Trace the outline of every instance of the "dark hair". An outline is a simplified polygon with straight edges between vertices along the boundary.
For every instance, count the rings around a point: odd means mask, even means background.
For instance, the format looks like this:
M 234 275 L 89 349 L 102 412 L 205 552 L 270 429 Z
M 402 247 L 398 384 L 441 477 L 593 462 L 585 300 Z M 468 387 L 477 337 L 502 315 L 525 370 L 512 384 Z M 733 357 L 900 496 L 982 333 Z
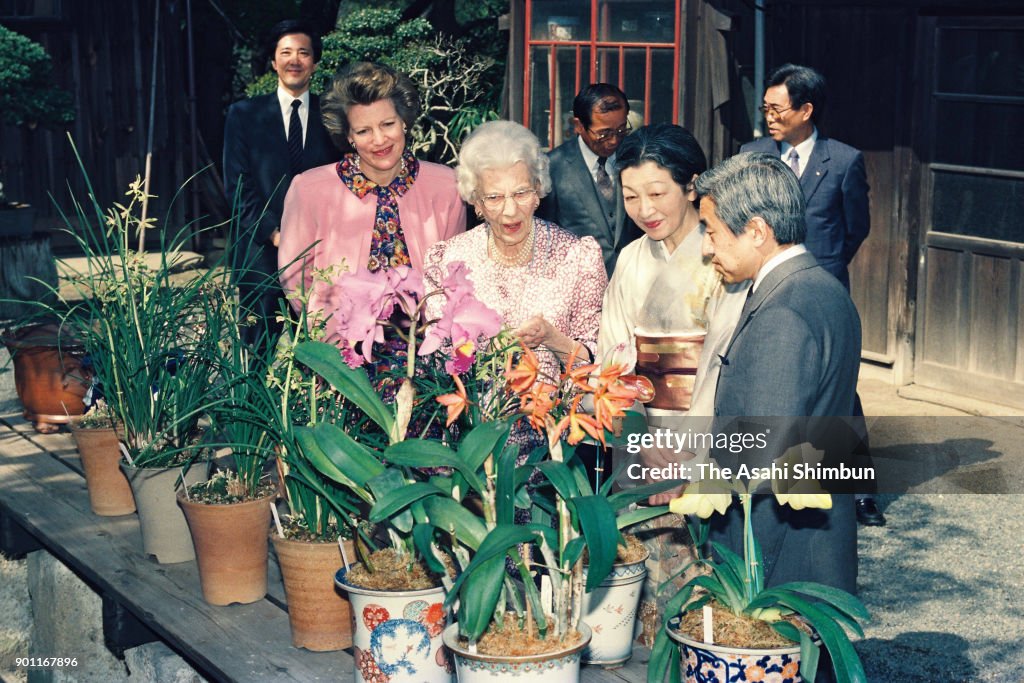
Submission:
M 741 235 L 753 217 L 761 217 L 772 229 L 776 241 L 779 245 L 804 243 L 806 235 L 805 200 L 797 177 L 777 154 L 746 152 L 730 157 L 698 177 L 695 187 L 700 197 L 710 197 L 714 202 L 717 215 L 735 235 Z
M 595 109 L 600 113 L 606 113 L 624 108 L 628 116 L 630 110 L 628 101 L 625 94 L 616 86 L 605 83 L 589 84 L 579 92 L 573 101 L 573 115 L 587 128 L 591 127 L 592 115 Z
M 322 55 L 322 41 L 318 32 L 307 22 L 303 20 L 284 20 L 273 26 L 268 33 L 266 47 L 269 61 L 274 59 L 278 42 L 284 36 L 292 34 L 303 34 L 309 36 L 312 46 L 314 62 L 318 64 Z
M 664 123 L 642 127 L 625 137 L 616 152 L 615 171 L 621 174 L 622 170 L 639 166 L 649 161 L 668 171 L 675 182 L 685 190 L 693 180 L 693 176 L 703 173 L 707 168 L 706 156 L 694 136 L 686 129 L 677 125 Z
M 407 75 L 397 72 L 388 66 L 369 62 L 357 62 L 338 71 L 330 87 L 321 99 L 321 110 L 324 125 L 336 146 L 343 151 L 350 148 L 348 141 L 349 128 L 348 113 L 353 105 L 370 105 L 380 100 L 391 99 L 397 113 L 408 129 L 415 123 L 421 108 L 418 90 L 413 82 Z
M 775 69 L 768 77 L 768 87 L 785 85 L 789 95 L 792 108 L 797 109 L 810 102 L 813 106 L 812 119 L 818 123 L 824 113 L 826 102 L 826 85 L 825 78 L 817 71 L 810 67 L 787 63 Z

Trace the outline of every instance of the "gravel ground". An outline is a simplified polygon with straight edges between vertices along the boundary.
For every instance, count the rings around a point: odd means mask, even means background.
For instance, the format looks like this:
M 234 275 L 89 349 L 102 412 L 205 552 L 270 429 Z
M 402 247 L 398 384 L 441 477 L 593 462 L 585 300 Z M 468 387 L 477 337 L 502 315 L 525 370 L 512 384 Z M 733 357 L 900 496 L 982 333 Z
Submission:
M 863 640 L 856 644 L 871 682 L 942 682 L 977 681 L 1006 683 L 1024 681 L 1024 607 L 1016 597 L 1024 586 L 1024 560 L 1021 553 L 1024 536 L 1024 495 L 946 494 L 909 494 L 879 497 L 889 522 L 886 527 L 860 528 L 860 594 L 872 616 Z

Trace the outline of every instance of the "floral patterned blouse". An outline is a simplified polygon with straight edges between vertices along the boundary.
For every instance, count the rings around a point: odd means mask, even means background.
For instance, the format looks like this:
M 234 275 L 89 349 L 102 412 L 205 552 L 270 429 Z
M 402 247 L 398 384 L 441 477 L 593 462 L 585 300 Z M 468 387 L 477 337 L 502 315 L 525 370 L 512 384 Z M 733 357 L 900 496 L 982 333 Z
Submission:
M 516 329 L 534 315 L 540 314 L 559 331 L 587 347 L 593 357 L 595 353 L 603 293 L 608 282 L 600 247 L 592 237 L 579 237 L 550 222 L 534 217 L 534 257 L 525 265 L 507 266 L 490 259 L 487 254 L 488 228 L 483 224 L 430 248 L 425 259 L 425 278 L 428 291 L 438 286 L 448 264 L 458 261 L 466 262 L 478 298 L 500 314 L 508 329 Z M 554 353 L 542 346 L 536 349 L 543 373 L 557 377 L 560 370 L 559 361 Z M 441 302 L 435 297 L 429 301 L 440 309 Z

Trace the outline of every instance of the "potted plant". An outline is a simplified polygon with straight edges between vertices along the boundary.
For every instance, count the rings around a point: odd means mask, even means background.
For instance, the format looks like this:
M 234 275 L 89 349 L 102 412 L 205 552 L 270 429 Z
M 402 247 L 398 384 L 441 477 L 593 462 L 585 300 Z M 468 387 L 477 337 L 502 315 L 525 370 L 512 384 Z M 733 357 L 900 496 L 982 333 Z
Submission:
M 356 557 L 350 516 L 356 507 L 346 489 L 319 473 L 305 457 L 295 438 L 295 426 L 308 426 L 312 421 L 337 422 L 345 412 L 339 394 L 295 358 L 295 350 L 303 341 L 321 341 L 326 333 L 322 311 L 308 312 L 308 292 L 300 291 L 292 295 L 297 314 L 290 308 L 283 311 L 287 331 L 277 346 L 276 357 L 267 379 L 278 397 L 278 418 L 283 426 L 282 443 L 276 454 L 282 495 L 288 512 L 271 536 L 285 588 L 293 645 L 315 651 L 338 650 L 352 646 L 352 613 L 347 594 L 334 586 L 334 576 L 344 557 Z M 315 273 L 316 278 L 330 278 L 330 270 Z
M 419 275 L 407 268 L 372 274 L 345 274 L 339 285 L 368 296 L 353 296 L 343 305 L 360 309 L 336 312 L 342 348 L 320 342 L 306 342 L 296 347 L 295 358 L 322 377 L 343 396 L 350 407 L 336 424 L 324 421 L 296 432 L 301 452 L 316 474 L 333 482 L 347 493 L 328 495 L 332 508 L 353 529 L 360 563 L 340 570 L 337 581 L 353 602 L 354 640 L 358 680 L 372 680 L 377 674 L 411 676 L 413 680 L 451 680 L 440 637 L 445 621 L 442 578 L 446 568 L 433 557 L 431 532 L 425 511 L 413 496 L 390 513 L 380 504 L 448 475 L 433 471 L 448 466 L 471 478 L 475 477 L 463 463 L 435 461 L 433 451 L 418 451 L 421 445 L 438 443 L 433 439 L 407 439 L 407 432 L 438 434 L 435 438 L 452 438 L 439 425 L 437 404 L 428 399 L 438 388 L 422 391 L 436 381 L 437 359 L 432 357 L 456 311 L 449 305 L 439 319 L 424 320 L 424 306 L 435 293 L 424 293 Z M 375 346 L 384 325 L 392 326 L 404 345 L 403 353 L 375 365 L 376 386 L 371 380 L 363 363 L 377 353 L 388 354 L 388 345 Z M 474 341 L 497 334 L 501 321 L 494 312 L 481 307 L 468 335 Z M 402 637 L 411 656 L 393 660 L 392 640 Z M 463 280 L 445 290 L 471 296 L 471 284 Z M 317 483 L 293 467 L 293 475 L 312 487 Z
M 746 486 L 735 480 L 729 488 L 718 482 L 706 480 L 690 484 L 681 496 L 670 503 L 671 512 L 707 518 L 716 512 L 723 514 L 737 500 L 743 511 L 744 549 L 743 558 L 718 543 L 711 544 L 721 560 L 698 559 L 707 572 L 688 581 L 666 604 L 664 629 L 657 634 L 648 671 L 649 683 L 661 682 L 667 670 L 671 681 L 680 681 L 680 647 L 685 655 L 687 680 L 752 680 L 773 671 L 787 679 L 815 680 L 821 646 L 827 650 L 838 682 L 866 681 L 865 673 L 846 631 L 864 636 L 859 623 L 869 616 L 859 599 L 842 590 L 814 582 L 792 582 L 767 589 L 760 546 L 754 536 L 750 513 L 754 499 L 757 479 Z M 721 637 L 714 636 L 714 621 L 742 622 L 747 633 L 757 633 L 758 638 L 780 637 L 781 642 L 766 648 L 745 647 L 750 641 L 739 643 L 720 643 Z M 777 503 L 795 508 L 830 508 L 833 500 L 827 492 L 809 493 L 775 493 Z M 692 524 L 690 533 L 701 544 L 707 535 Z
M 116 419 L 102 398 L 81 417 L 71 422 L 69 426 L 83 465 L 91 507 L 94 513 L 101 516 L 116 516 L 130 514 L 136 510 L 131 488 L 124 473 L 119 466 L 121 455 Z
M 211 604 L 251 603 L 264 598 L 267 588 L 268 536 L 272 508 L 277 495 L 277 487 L 264 472 L 264 466 L 281 444 L 286 427 L 281 423 L 276 392 L 267 382 L 271 344 L 259 342 L 252 347 L 244 344 L 234 290 L 219 281 L 217 287 L 211 287 L 210 310 L 204 311 L 205 333 L 220 340 L 210 351 L 220 354 L 207 360 L 215 365 L 215 386 L 207 412 L 212 443 L 207 446 L 230 452 L 219 461 L 229 460 L 207 481 L 196 484 L 179 492 L 177 501 L 184 513 L 192 536 L 204 599 Z

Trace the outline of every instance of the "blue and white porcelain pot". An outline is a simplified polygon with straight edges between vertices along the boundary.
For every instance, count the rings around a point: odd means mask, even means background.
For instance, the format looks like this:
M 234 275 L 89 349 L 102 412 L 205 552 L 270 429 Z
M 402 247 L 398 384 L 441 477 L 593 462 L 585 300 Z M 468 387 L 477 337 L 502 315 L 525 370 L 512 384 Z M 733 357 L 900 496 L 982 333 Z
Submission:
M 347 583 L 347 569 L 342 568 L 335 574 L 335 583 L 342 590 L 348 593 L 352 611 L 353 625 L 352 636 L 355 665 L 355 682 L 360 683 L 451 683 L 453 670 L 448 654 L 442 642 L 442 633 L 447 623 L 443 606 L 445 591 L 443 587 L 402 591 L 389 591 L 369 589 Z
M 579 681 L 581 653 L 590 641 L 592 635 L 590 627 L 581 622 L 578 627 L 583 638 L 574 645 L 548 653 L 522 656 L 497 656 L 471 652 L 459 642 L 458 624 L 452 624 L 445 629 L 443 636 L 445 646 L 452 652 L 459 683 L 499 683 L 503 681 L 524 681 L 535 680 L 556 681 L 560 683 L 571 683 Z
M 800 683 L 804 681 L 799 672 L 800 662 L 800 650 L 799 643 L 789 647 L 766 649 L 736 648 L 696 641 L 678 631 L 680 617 L 671 618 L 666 628 L 669 636 L 681 647 L 680 665 L 685 680 L 691 683 L 719 683 L 723 681 L 758 681 L 762 683 Z

